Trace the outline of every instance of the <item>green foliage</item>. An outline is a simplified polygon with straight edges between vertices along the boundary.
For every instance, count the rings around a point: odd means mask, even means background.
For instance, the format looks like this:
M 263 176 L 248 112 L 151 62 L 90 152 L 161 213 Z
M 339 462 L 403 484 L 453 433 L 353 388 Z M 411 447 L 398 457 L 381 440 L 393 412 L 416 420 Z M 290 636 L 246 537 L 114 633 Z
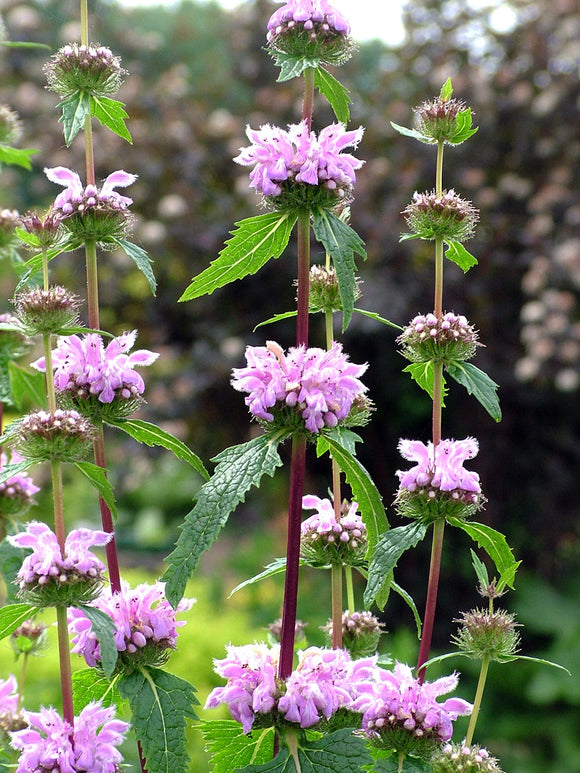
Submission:
M 497 392 L 499 386 L 486 374 L 471 363 L 467 362 L 454 362 L 447 365 L 447 371 L 451 377 L 467 389 L 469 394 L 473 394 L 493 419 L 497 422 L 501 421 L 502 415 Z
M 96 637 L 99 643 L 102 667 L 106 677 L 111 678 L 116 665 L 118 653 L 114 638 L 116 627 L 110 616 L 98 608 L 88 605 L 78 605 L 78 607 L 91 622 L 91 628 L 92 632 Z
M 99 701 L 106 707 L 114 704 L 118 706 L 122 701 L 116 686 L 119 676 L 112 681 L 100 671 L 94 668 L 86 668 L 75 672 L 72 676 L 73 688 L 73 700 L 75 715 L 80 713 L 84 707 L 93 701 Z
M 88 462 L 75 462 L 74 465 L 85 477 L 97 491 L 99 496 L 103 499 L 115 519 L 117 514 L 114 491 L 109 479 L 108 481 L 106 470 L 95 464 Z
M 349 95 L 349 90 L 325 69 L 319 65 L 315 70 L 314 79 L 314 84 L 321 94 L 325 96 L 332 108 L 338 121 L 346 125 L 350 118 L 350 105 L 352 101 Z
M 125 122 L 129 117 L 124 108 L 124 103 L 107 97 L 91 95 L 90 102 L 90 107 L 91 115 L 96 118 L 101 124 L 109 129 L 123 139 L 132 144 L 132 138 Z
M 213 292 L 217 289 L 246 276 L 255 273 L 272 258 L 277 259 L 287 246 L 297 215 L 287 212 L 273 212 L 245 219 L 234 224 L 236 228 L 217 258 L 209 267 L 194 279 L 178 300 L 183 301 L 190 300 Z
M 10 385 L 10 390 L 12 402 L 18 409 L 22 409 L 28 401 L 41 408 L 45 408 L 47 400 L 46 395 L 46 378 L 43 373 L 22 366 L 13 361 L 8 363 L 8 373 Z
M 504 535 L 488 526 L 480 523 L 451 518 L 447 520 L 451 525 L 461 529 L 473 539 L 479 546 L 485 550 L 494 563 L 503 584 L 513 589 L 516 570 L 521 562 L 516 561 Z
M 317 58 L 311 58 L 293 55 L 281 52 L 274 52 L 275 63 L 281 70 L 276 82 L 283 82 L 301 76 L 304 71 L 311 68 L 318 70 L 320 62 Z
M 146 278 L 152 294 L 156 295 L 157 283 L 152 268 L 153 262 L 145 250 L 139 246 L 128 241 L 122 238 L 115 238 L 114 243 L 122 249 L 135 263 L 138 268 Z
M 455 241 L 445 241 L 447 248 L 444 256 L 454 263 L 465 273 L 478 263 L 477 259 L 465 248 L 461 242 Z
M 394 753 L 387 757 L 381 757 L 375 761 L 370 773 L 431 773 L 432 767 L 427 761 L 414 757 L 410 757 L 406 754 L 400 762 L 397 755 Z
M 40 151 L 33 149 L 17 149 L 4 145 L 0 145 L 0 170 L 3 165 L 16 165 L 24 168 L 28 170 L 32 168 L 30 157 Z
M 197 719 L 193 706 L 198 704 L 192 685 L 177 676 L 156 668 L 144 668 L 137 672 L 120 678 L 118 684 L 119 693 L 129 701 L 132 713 L 132 727 L 140 741 L 148 769 L 160 773 L 187 773 L 189 762 L 185 738 L 186 718 Z
M 7 637 L 15 630 L 26 620 L 33 616 L 37 608 L 29 604 L 19 603 L 3 606 L 0 610 L 0 639 Z
M 434 391 L 434 362 L 431 360 L 426 362 L 417 362 L 411 363 L 403 369 L 403 372 L 408 372 L 418 385 L 427 392 L 432 399 Z M 442 387 L 441 391 L 442 399 L 442 407 L 444 407 L 444 401 L 447 394 L 447 388 L 444 376 L 442 376 Z
M 5 584 L 6 593 L 5 602 L 12 604 L 17 602 L 17 593 L 18 587 L 16 583 L 16 577 L 18 572 L 27 553 L 24 549 L 10 544 L 6 538 L 0 542 L 0 572 Z
M 14 464 L 6 465 L 0 470 L 0 483 L 4 483 L 12 477 L 25 472 L 35 463 L 33 460 L 28 459 Z
M 86 118 L 90 116 L 91 110 L 91 102 L 90 93 L 83 91 L 79 91 L 60 102 L 56 107 L 62 109 L 62 114 L 59 120 L 63 125 L 63 130 L 65 143 L 69 148 L 76 136 L 84 127 Z
M 283 465 L 277 449 L 284 436 L 280 433 L 274 435 L 264 434 L 244 444 L 228 448 L 212 460 L 218 462 L 212 478 L 198 491 L 194 508 L 186 517 L 174 551 L 166 559 L 169 566 L 163 577 L 166 584 L 166 596 L 174 608 L 182 597 L 187 580 L 196 567 L 202 553 L 213 544 L 229 516 L 239 503 L 243 502 L 248 491 L 253 486 L 258 486 L 263 474 L 273 476 L 276 468 Z
M 204 722 L 201 727 L 206 746 L 210 754 L 213 773 L 230 773 L 246 766 L 266 763 L 271 760 L 274 746 L 274 728 L 254 729 L 251 734 L 244 734 L 240 723 L 232 720 L 215 720 L 210 722 Z

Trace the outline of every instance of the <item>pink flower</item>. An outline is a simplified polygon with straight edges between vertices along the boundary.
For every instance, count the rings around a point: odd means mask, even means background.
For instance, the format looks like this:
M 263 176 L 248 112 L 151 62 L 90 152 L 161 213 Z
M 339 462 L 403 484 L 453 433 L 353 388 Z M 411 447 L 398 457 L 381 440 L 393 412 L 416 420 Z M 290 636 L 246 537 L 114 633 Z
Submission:
M 129 727 L 127 723 L 114 719 L 115 706 L 103 708 L 100 703 L 92 703 L 88 704 L 75 719 L 74 728 L 52 708 L 43 708 L 38 712 L 24 712 L 30 727 L 10 734 L 13 747 L 21 752 L 16 773 L 80 773 L 86 771 L 93 773 L 117 773 L 123 760 L 122 756 L 117 747 L 122 741 Z
M 15 675 L 10 675 L 6 680 L 0 679 L 0 718 L 4 715 L 13 714 L 17 712 L 18 708 L 18 684 Z
M 296 23 L 304 25 L 304 29 L 312 29 L 314 23 L 323 23 L 333 30 L 346 36 L 350 35 L 350 25 L 344 16 L 332 6 L 328 0 L 287 0 L 287 2 L 271 16 L 267 26 L 268 32 L 268 42 L 278 33 L 281 26 Z
M 44 172 L 50 181 L 65 187 L 64 191 L 56 197 L 53 208 L 65 215 L 70 215 L 76 212 L 82 213 L 88 209 L 95 208 L 99 205 L 105 205 L 112 209 L 123 210 L 132 204 L 133 200 L 118 193 L 114 188 L 130 186 L 137 179 L 137 175 L 118 170 L 110 174 L 104 182 L 100 190 L 94 185 L 83 186 L 79 175 L 74 171 L 64 167 L 57 167 L 53 168 L 45 168 Z
M 33 483 L 33 482 L 26 472 L 22 472 L 15 475 L 3 482 L 0 482 L 0 497 L 4 496 L 8 498 L 25 500 L 30 499 L 41 489 Z M 12 451 L 9 460 L 7 455 L 2 452 L 0 454 L 0 469 L 4 469 L 9 464 L 15 465 L 23 461 L 23 457 L 17 451 Z
M 478 451 L 478 443 L 473 437 L 462 440 L 442 440 L 435 448 L 431 442 L 426 445 L 420 441 L 400 440 L 398 448 L 404 458 L 418 463 L 407 471 L 397 471 L 401 488 L 411 492 L 428 487 L 445 492 L 458 492 L 473 496 L 481 493 L 478 473 L 463 469 L 464 462 L 476 456 Z

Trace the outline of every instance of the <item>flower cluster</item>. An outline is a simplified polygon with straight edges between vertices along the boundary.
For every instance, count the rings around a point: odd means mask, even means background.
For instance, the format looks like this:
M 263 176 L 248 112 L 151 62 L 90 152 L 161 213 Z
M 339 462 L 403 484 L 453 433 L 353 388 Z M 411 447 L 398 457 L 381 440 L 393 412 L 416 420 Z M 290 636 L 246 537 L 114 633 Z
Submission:
M 226 703 L 233 718 L 242 723 L 243 733 L 249 733 L 255 722 L 263 726 L 271 726 L 285 722 L 296 723 L 302 728 L 311 727 L 322 720 L 328 721 L 340 709 L 349 709 L 357 693 L 358 685 L 368 677 L 374 666 L 374 660 L 352 661 L 347 651 L 339 650 L 329 650 L 312 647 L 299 653 L 299 665 L 283 683 L 276 676 L 279 653 L 278 645 L 270 648 L 263 643 L 238 647 L 228 646 L 226 659 L 213 661 L 217 673 L 228 680 L 226 686 L 216 688 L 210 693 L 205 708 L 213 708 Z
M 426 445 L 422 441 L 400 440 L 398 448 L 404 459 L 417 462 L 415 466 L 405 471 L 397 471 L 400 483 L 397 499 L 397 504 L 402 515 L 419 518 L 428 522 L 436 518 L 449 516 L 466 517 L 481 505 L 483 500 L 478 473 L 463 468 L 464 461 L 476 457 L 478 450 L 478 443 L 473 437 L 462 440 L 443 440 L 435 446 L 430 440 Z
M 78 310 L 81 304 L 80 298 L 61 286 L 53 286 L 46 289 L 38 287 L 17 294 L 14 300 L 18 318 L 26 335 L 31 336 L 39 334 L 59 334 L 66 328 L 79 325 Z
M 456 674 L 438 679 L 432 683 L 415 678 L 409 666 L 397 663 L 392 671 L 376 668 L 371 681 L 359 688 L 359 697 L 354 701 L 353 709 L 363 712 L 362 728 L 368 738 L 379 747 L 393 748 L 399 752 L 410 752 L 420 756 L 428 754 L 434 747 L 448 741 L 452 734 L 452 723 L 458 716 L 471 714 L 472 705 L 461 698 L 451 698 L 442 703 L 437 702 L 437 698 L 455 689 L 459 680 Z
M 76 335 L 61 337 L 52 353 L 55 389 L 59 395 L 68 396 L 79 410 L 90 415 L 101 405 L 112 405 L 112 416 L 116 410 L 126 414 L 132 412 L 139 406 L 145 387 L 144 381 L 134 367 L 151 365 L 159 355 L 148 350 L 138 350 L 129 354 L 136 340 L 137 331 L 131 331 L 114 338 L 105 346 L 102 337 L 95 333 L 89 333 L 82 338 Z M 43 356 L 31 365 L 44 372 L 47 367 Z
M 121 66 L 119 57 L 114 55 L 109 48 L 92 44 L 88 45 L 79 45 L 74 43 L 61 48 L 44 67 L 44 71 L 47 78 L 49 88 L 64 97 L 71 96 L 79 92 L 87 92 L 94 96 L 109 96 L 117 92 L 122 82 L 126 72 Z
M 25 243 L 28 248 L 35 250 L 40 247 L 45 249 L 51 247 L 61 240 L 62 232 L 62 213 L 52 210 L 42 217 L 35 212 L 29 212 L 25 215 L 21 217 L 21 224 L 23 228 L 29 236 Z
M 356 658 L 366 657 L 376 653 L 380 637 L 383 630 L 383 624 L 370 611 L 352 612 L 346 610 L 342 615 L 342 646 L 349 651 L 351 657 Z M 333 635 L 333 621 L 329 620 L 326 625 L 322 627 L 328 646 L 331 646 Z
M 90 449 L 95 429 L 89 420 L 74 410 L 57 409 L 53 412 L 39 411 L 27 415 L 13 424 L 7 434 L 12 442 L 14 442 L 22 456 L 37 461 L 60 461 L 71 462 L 83 460 Z
M 37 654 L 47 645 L 47 626 L 32 619 L 26 620 L 13 631 L 10 636 L 10 644 L 17 658 L 21 655 Z
M 67 606 L 73 603 L 85 603 L 93 598 L 102 581 L 105 566 L 91 550 L 92 547 L 105 545 L 111 540 L 111 534 L 101 531 L 82 528 L 71 530 L 65 539 L 64 551 L 62 551 L 56 536 L 46 524 L 38 522 L 29 522 L 26 531 L 6 538 L 12 545 L 34 551 L 25 558 L 17 575 L 21 595 L 23 599 L 39 606 Z
M 452 189 L 438 194 L 434 191 L 427 193 L 414 192 L 413 201 L 404 209 L 403 214 L 407 224 L 415 236 L 427 240 L 442 239 L 448 241 L 463 242 L 472 237 L 479 218 L 479 212 L 470 202 L 460 197 Z
M 91 773 L 120 773 L 123 759 L 118 749 L 129 727 L 127 723 L 114 719 L 115 706 L 104 708 L 101 704 L 92 702 L 88 704 L 74 720 L 74 728 L 52 708 L 43 708 L 38 712 L 26 712 L 26 718 L 30 727 L 11 734 L 11 743 L 14 748 L 21 752 L 15 773 L 73 773 L 77 771 L 91 771 Z
M 342 311 L 343 307 L 343 303 L 340 295 L 338 279 L 336 271 L 334 267 L 328 267 L 320 265 L 315 265 L 310 268 L 309 283 L 309 311 L 312 313 L 322 312 L 326 313 L 338 311 Z M 355 281 L 354 298 L 355 302 L 360 297 L 361 293 L 359 287 L 360 281 L 357 277 Z M 341 220 L 344 216 L 344 213 L 348 211 L 347 207 L 341 215 Z
M 475 609 L 467 612 L 462 612 L 461 618 L 454 621 L 461 624 L 457 633 L 452 638 L 460 651 L 474 659 L 506 662 L 513 658 L 518 651 L 520 639 L 514 615 L 501 610 L 490 611 L 489 609 Z
M 34 503 L 33 497 L 40 489 L 34 483 L 25 471 L 16 474 L 7 479 L 6 481 L 0 482 L 0 514 L 3 516 L 21 514 L 26 511 L 30 505 Z M 23 457 L 16 451 L 12 451 L 9 458 L 7 454 L 0 452 L 0 469 L 4 469 L 7 464 L 16 465 L 23 461 Z
M 458 117 L 468 110 L 465 103 L 461 100 L 453 98 L 445 99 L 439 96 L 432 100 L 423 102 L 419 107 L 414 108 L 418 123 L 419 132 L 434 143 L 439 142 L 452 142 L 452 144 L 460 144 L 452 140 L 458 133 Z
M 364 163 L 350 154 L 341 152 L 348 147 L 356 147 L 363 136 L 363 128 L 347 132 L 343 124 L 333 124 L 322 129 L 318 136 L 308 128 L 306 121 L 297 124 L 289 125 L 288 132 L 276 126 L 264 125 L 257 131 L 248 127 L 246 133 L 253 145 L 242 149 L 234 161 L 242 165 L 254 167 L 250 174 L 250 185 L 265 196 L 275 209 L 311 209 L 315 207 L 332 208 L 339 204 L 347 204 L 357 178 L 355 172 Z
M 447 312 L 439 317 L 432 313 L 415 316 L 397 339 L 398 343 L 402 346 L 402 354 L 408 359 L 414 362 L 440 361 L 446 363 L 456 360 L 466 360 L 472 357 L 478 344 L 476 332 L 463 315 L 458 315 L 452 312 Z
M 289 349 L 287 355 L 276 342 L 268 342 L 266 347 L 247 347 L 246 352 L 247 367 L 233 370 L 232 386 L 239 391 L 248 393 L 245 402 L 254 416 L 268 422 L 279 420 L 281 424 L 299 429 L 293 417 L 298 416 L 310 433 L 317 433 L 325 427 L 334 427 L 349 416 L 352 407 L 357 408 L 364 402 L 365 386 L 358 380 L 368 366 L 351 363 L 343 352 L 340 344 L 335 342 L 330 350 L 300 346 Z
M 366 527 L 357 511 L 358 502 L 343 502 L 337 519 L 333 503 L 328 499 L 322 499 L 313 495 L 303 496 L 302 507 L 308 510 L 313 509 L 317 510 L 316 514 L 309 517 L 301 524 L 301 555 L 308 562 L 319 565 L 336 563 L 344 565 L 359 566 L 364 563 L 367 546 L 366 535 Z
M 323 62 L 335 65 L 341 64 L 352 55 L 353 45 L 349 38 L 350 26 L 346 18 L 326 0 L 287 0 L 287 2 L 270 17 L 267 27 L 267 41 L 271 50 L 297 57 L 316 58 Z
M 496 758 L 492 757 L 486 749 L 476 745 L 467 746 L 456 744 L 447 744 L 435 752 L 429 761 L 434 773 L 503 773 Z
M 164 583 L 158 582 L 152 585 L 142 584 L 133 589 L 124 581 L 120 592 L 112 593 L 108 587 L 92 602 L 92 606 L 104 612 L 111 617 L 116 629 L 114 638 L 123 670 L 134 670 L 144 665 L 160 665 L 166 661 L 170 650 L 175 649 L 178 635 L 177 629 L 186 623 L 176 620 L 176 614 L 189 609 L 195 601 L 191 599 L 183 599 L 174 610 L 164 596 Z M 73 639 L 73 652 L 82 654 L 90 668 L 101 665 L 101 655 L 99 641 L 92 629 L 92 623 L 81 609 L 69 609 L 69 628 L 75 635 Z

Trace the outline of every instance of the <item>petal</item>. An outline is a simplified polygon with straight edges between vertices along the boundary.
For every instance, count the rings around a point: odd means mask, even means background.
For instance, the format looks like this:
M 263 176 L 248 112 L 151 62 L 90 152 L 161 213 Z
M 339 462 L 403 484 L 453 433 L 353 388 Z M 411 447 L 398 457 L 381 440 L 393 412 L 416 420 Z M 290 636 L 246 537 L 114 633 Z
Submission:
M 138 176 L 134 174 L 128 173 L 123 170 L 117 170 L 109 175 L 105 180 L 101 189 L 101 196 L 103 195 L 107 196 L 111 194 L 116 187 L 127 187 L 136 181 Z
M 80 193 L 84 190 L 79 175 L 75 172 L 65 167 L 59 167 L 61 166 L 53 168 L 45 168 L 44 171 L 48 179 L 53 182 L 69 188 L 74 191 Z

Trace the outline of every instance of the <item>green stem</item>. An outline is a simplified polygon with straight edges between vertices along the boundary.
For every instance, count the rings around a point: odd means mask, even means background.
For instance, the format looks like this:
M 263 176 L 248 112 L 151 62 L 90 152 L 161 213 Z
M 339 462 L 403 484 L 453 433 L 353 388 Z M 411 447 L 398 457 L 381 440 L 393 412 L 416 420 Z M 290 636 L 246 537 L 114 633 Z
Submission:
M 54 525 L 55 534 L 63 556 L 65 547 L 66 533 L 64 514 L 63 483 L 62 478 L 62 463 L 59 461 L 51 461 L 51 476 L 53 497 Z
M 443 161 L 444 145 L 444 141 L 439 141 L 437 148 L 436 173 L 436 195 L 439 196 L 442 194 L 443 186 L 442 187 L 443 171 Z
M 465 745 L 469 747 L 472 742 L 477 721 L 481 705 L 484 690 L 490 662 L 489 658 L 487 656 L 482 660 L 480 674 L 476 691 L 473 707 L 465 740 Z
M 433 632 L 439 580 L 445 522 L 444 518 L 434 522 L 433 529 L 431 557 L 429 577 L 425 610 L 423 628 L 417 665 L 418 675 L 421 683 L 424 679 L 425 675 L 424 663 L 429 659 L 429 654 Z
M 63 706 L 63 717 L 74 728 L 74 713 L 72 683 L 72 671 L 71 666 L 69 637 L 66 607 L 56 607 L 57 620 L 58 642 L 59 656 L 61 689 Z
M 310 211 L 301 211 L 298 217 L 297 227 L 298 243 L 298 281 L 296 338 L 297 346 L 303 345 L 308 347 L 309 305 L 309 284 L 310 262 Z
M 355 605 L 354 595 L 353 578 L 352 567 L 347 565 L 344 568 L 346 588 L 347 598 L 347 607 L 350 612 L 354 612 L 356 608 Z
M 89 327 L 93 329 L 100 329 L 99 299 L 98 280 L 96 241 L 85 241 L 85 248 L 86 270 L 87 295 L 87 299 L 89 323 Z
M 315 72 L 314 68 L 309 67 L 304 70 L 304 92 L 302 114 L 302 120 L 306 120 L 309 132 L 311 130 L 314 96 L 314 80 Z
M 28 663 L 29 653 L 24 652 L 23 655 L 23 659 L 19 677 L 18 682 L 18 693 L 17 706 L 16 711 L 19 712 L 22 707 L 24 686 L 25 682 L 26 672 Z
M 333 563 L 331 567 L 332 609 L 332 645 L 333 649 L 342 649 L 342 612 L 343 608 L 342 595 L 342 565 Z

